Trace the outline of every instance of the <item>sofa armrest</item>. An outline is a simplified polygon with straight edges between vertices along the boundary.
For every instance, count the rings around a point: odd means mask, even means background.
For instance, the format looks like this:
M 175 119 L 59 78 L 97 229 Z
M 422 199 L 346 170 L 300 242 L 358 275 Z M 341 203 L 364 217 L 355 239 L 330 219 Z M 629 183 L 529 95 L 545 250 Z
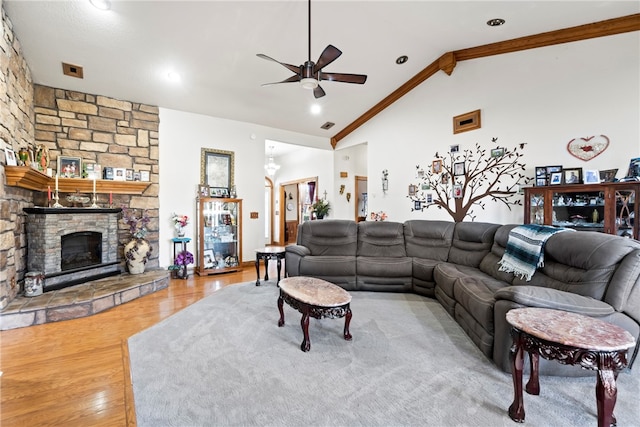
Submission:
M 300 263 L 301 259 L 311 254 L 310 249 L 304 246 L 293 244 L 295 245 L 289 245 L 285 247 L 285 277 L 293 277 L 300 276 Z
M 615 312 L 614 308 L 610 305 L 602 301 L 569 292 L 538 286 L 510 286 L 499 289 L 494 295 L 496 300 L 507 300 L 530 307 L 535 307 L 555 309 L 572 312 L 594 317 L 606 316 Z
M 302 257 L 307 256 L 311 254 L 310 250 L 306 247 L 305 246 L 297 245 L 293 244 L 295 245 L 289 245 L 285 247 L 286 254 L 287 253 L 291 253 Z

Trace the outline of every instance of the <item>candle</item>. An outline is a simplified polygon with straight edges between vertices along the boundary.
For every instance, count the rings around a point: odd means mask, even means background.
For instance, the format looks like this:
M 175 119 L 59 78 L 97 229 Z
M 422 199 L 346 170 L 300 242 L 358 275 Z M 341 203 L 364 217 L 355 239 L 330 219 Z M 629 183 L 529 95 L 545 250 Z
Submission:
M 55 183 L 55 190 L 57 193 L 59 189 L 58 182 L 58 175 L 56 172 Z
M 110 192 L 109 195 L 109 203 L 111 206 L 112 202 L 112 192 Z
M 95 195 L 96 191 L 96 180 L 94 177 L 93 182 L 93 192 Z
M 49 184 L 48 189 L 48 200 L 51 200 L 51 187 Z

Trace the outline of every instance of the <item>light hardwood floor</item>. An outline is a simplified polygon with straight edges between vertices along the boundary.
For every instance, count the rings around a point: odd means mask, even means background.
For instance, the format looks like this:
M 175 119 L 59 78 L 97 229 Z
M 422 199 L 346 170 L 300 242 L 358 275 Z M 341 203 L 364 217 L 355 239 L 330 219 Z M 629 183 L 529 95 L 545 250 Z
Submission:
M 0 332 L 0 426 L 135 426 L 135 409 L 126 405 L 132 398 L 128 376 L 128 355 L 124 343 L 131 336 L 153 325 L 225 286 L 256 280 L 255 267 L 246 267 L 240 272 L 204 277 L 192 275 L 186 280 L 172 279 L 168 288 L 89 317 Z M 269 277 L 276 278 L 275 263 L 269 263 Z

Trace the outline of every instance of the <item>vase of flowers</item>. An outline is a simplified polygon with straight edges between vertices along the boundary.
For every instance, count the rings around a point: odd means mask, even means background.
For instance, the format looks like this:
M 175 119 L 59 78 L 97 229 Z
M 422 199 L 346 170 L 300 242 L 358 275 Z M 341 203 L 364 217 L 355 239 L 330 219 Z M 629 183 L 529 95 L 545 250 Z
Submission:
M 378 212 L 372 212 L 371 215 L 371 220 L 376 221 L 384 221 L 387 219 L 387 215 L 384 211 L 380 211 Z
M 147 210 L 143 210 L 138 217 L 136 211 L 123 206 L 122 211 L 122 220 L 128 226 L 132 239 L 124 246 L 124 255 L 127 265 L 130 274 L 140 274 L 144 272 L 146 264 L 151 254 L 152 250 L 151 246 L 145 238 L 147 231 L 147 226 L 150 220 Z
M 317 219 L 323 219 L 329 212 L 331 208 L 329 202 L 325 200 L 321 199 L 317 200 L 316 201 L 316 202 L 312 204 L 311 209 L 312 207 L 312 212 L 315 213 Z
M 175 277 L 184 279 L 188 279 L 187 266 L 190 264 L 194 263 L 194 258 L 193 254 L 186 250 L 184 250 L 177 254 L 174 261 L 173 270 L 176 270 Z
M 178 237 L 184 237 L 185 235 L 185 228 L 186 226 L 189 222 L 189 217 L 186 215 L 179 215 L 175 213 L 173 213 L 171 218 Z

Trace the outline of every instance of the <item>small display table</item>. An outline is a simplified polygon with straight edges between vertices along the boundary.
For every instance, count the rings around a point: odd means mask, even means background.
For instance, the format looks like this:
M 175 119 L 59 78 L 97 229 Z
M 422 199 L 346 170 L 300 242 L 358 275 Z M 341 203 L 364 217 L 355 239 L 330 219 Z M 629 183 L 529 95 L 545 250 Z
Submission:
M 260 275 L 259 268 L 260 260 L 263 259 L 265 267 L 265 275 L 264 280 L 267 281 L 269 280 L 268 273 L 268 263 L 270 259 L 277 259 L 277 285 L 280 281 L 281 265 L 281 260 L 285 258 L 285 247 L 277 246 L 268 246 L 260 249 L 256 249 L 256 259 L 255 263 L 257 276 L 256 286 L 260 286 Z
M 173 257 L 174 263 L 178 253 L 185 251 L 187 251 L 187 245 L 191 240 L 191 238 L 182 237 L 172 238 L 173 246 Z M 173 265 L 172 274 L 172 278 L 176 278 L 187 279 L 188 277 L 187 269 L 187 265 Z M 177 251 L 175 250 L 177 247 L 181 248 Z
M 508 411 L 510 417 L 517 422 L 524 422 L 525 416 L 522 388 L 522 377 L 524 354 L 525 350 L 530 356 L 531 375 L 526 387 L 527 394 L 538 395 L 540 391 L 538 365 L 540 356 L 549 360 L 556 360 L 561 363 L 571 365 L 580 365 L 583 369 L 597 370 L 596 394 L 598 427 L 610 427 L 616 423 L 613 411 L 617 396 L 616 380 L 618 372 L 628 365 L 627 355 L 628 349 L 635 346 L 635 339 L 629 332 L 615 325 L 593 318 L 573 313 L 543 308 L 522 308 L 509 311 L 505 318 L 512 327 L 513 345 L 510 352 L 514 390 L 514 400 Z
M 302 313 L 301 325 L 303 330 L 303 341 L 300 349 L 305 352 L 310 351 L 310 343 L 308 329 L 310 316 L 318 319 L 325 318 L 340 318 L 345 317 L 345 322 L 343 335 L 345 340 L 349 341 L 353 338 L 349 331 L 349 326 L 352 315 L 350 307 L 351 295 L 341 287 L 320 279 L 307 277 L 289 277 L 283 279 L 279 284 L 280 293 L 277 303 L 280 315 L 278 326 L 281 327 L 285 324 L 283 306 L 283 302 Z

